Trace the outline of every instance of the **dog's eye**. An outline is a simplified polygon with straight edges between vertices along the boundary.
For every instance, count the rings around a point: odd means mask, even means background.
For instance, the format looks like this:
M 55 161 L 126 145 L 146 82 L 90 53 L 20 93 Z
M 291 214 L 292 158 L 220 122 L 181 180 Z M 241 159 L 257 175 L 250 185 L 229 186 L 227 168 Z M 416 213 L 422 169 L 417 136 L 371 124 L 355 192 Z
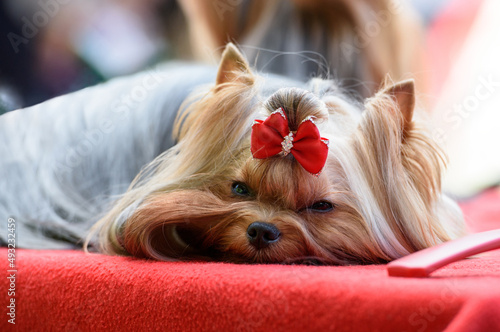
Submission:
M 237 195 L 240 196 L 248 196 L 251 194 L 249 189 L 246 184 L 239 182 L 234 182 L 232 185 L 232 192 Z
M 333 210 L 334 206 L 332 203 L 325 201 L 318 201 L 307 208 L 315 212 L 329 212 Z

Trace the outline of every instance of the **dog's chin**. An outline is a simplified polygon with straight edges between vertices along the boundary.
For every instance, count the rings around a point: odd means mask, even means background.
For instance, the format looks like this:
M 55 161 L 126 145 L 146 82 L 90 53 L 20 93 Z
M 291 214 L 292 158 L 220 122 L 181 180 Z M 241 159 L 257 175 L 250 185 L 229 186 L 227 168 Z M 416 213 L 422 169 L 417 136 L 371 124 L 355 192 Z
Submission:
M 274 256 L 268 253 L 260 252 L 250 257 L 246 255 L 240 253 L 230 252 L 221 253 L 220 260 L 221 261 L 239 264 L 271 264 L 294 265 L 312 265 L 316 266 L 331 265 L 346 265 L 342 262 L 337 262 L 333 263 L 327 259 L 319 257 L 310 256 L 288 257 L 278 256 Z
M 272 264 L 295 265 L 313 265 L 317 266 L 326 265 L 343 265 L 350 264 L 340 259 L 335 259 L 308 255 L 306 254 L 294 256 L 287 255 L 272 248 L 262 249 L 257 251 L 250 247 L 249 246 L 248 250 L 240 252 L 234 251 L 225 251 L 221 252 L 217 251 L 217 256 L 213 256 L 211 260 L 215 260 L 240 264 Z
M 364 260 L 360 260 L 337 249 L 328 250 L 317 248 L 310 248 L 305 242 L 285 238 L 262 249 L 257 249 L 250 244 L 245 233 L 237 227 L 226 229 L 215 238 L 207 236 L 207 232 L 188 225 L 177 225 L 173 227 L 162 227 L 160 232 L 156 231 L 150 240 L 151 250 L 144 256 L 160 260 L 205 261 L 215 261 L 240 264 L 275 264 L 298 265 L 333 265 L 372 264 L 375 262 Z
M 175 233 L 176 241 L 182 249 L 178 254 L 177 259 L 185 260 L 219 261 L 240 264 L 274 264 L 319 265 L 344 265 L 347 263 L 340 259 L 336 259 L 314 256 L 307 253 L 307 250 L 299 250 L 305 246 L 292 243 L 280 242 L 271 244 L 268 248 L 256 249 L 248 241 L 241 231 L 240 236 L 235 236 L 231 234 L 226 234 L 233 239 L 229 242 L 223 241 L 224 235 L 219 242 L 212 243 L 195 229 L 185 226 L 176 226 Z
M 284 263 L 292 259 L 280 250 L 278 245 L 272 245 L 267 248 L 258 250 L 252 247 L 243 236 L 234 238 L 229 244 L 222 241 L 215 241 L 198 229 L 184 225 L 178 225 L 169 229 L 165 228 L 152 237 L 151 242 L 152 248 L 157 255 L 182 260 L 219 261 L 244 264 L 245 263 L 276 264 Z
M 123 229 L 122 240 L 123 246 L 131 255 L 168 261 L 177 260 L 220 261 L 238 263 L 277 264 L 315 264 L 341 265 L 353 263 L 355 257 L 347 252 L 341 244 L 343 238 L 336 228 L 328 227 L 321 227 L 323 218 L 313 220 L 310 216 L 311 227 L 304 227 L 304 220 L 295 213 L 285 211 L 246 200 L 241 201 L 230 198 L 223 199 L 213 193 L 196 190 L 191 190 L 154 196 L 136 211 Z M 249 227 L 254 224 L 262 228 L 259 234 L 276 232 L 277 239 L 255 238 L 249 232 Z M 198 204 L 193 207 L 193 201 Z

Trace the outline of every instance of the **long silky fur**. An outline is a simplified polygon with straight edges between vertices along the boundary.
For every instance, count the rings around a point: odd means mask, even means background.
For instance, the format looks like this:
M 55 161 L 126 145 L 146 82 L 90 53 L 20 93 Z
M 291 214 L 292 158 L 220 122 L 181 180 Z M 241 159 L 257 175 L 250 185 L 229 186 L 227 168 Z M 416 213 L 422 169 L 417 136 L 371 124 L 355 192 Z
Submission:
M 147 73 L 119 80 L 1 117 L 0 132 L 6 138 L 0 148 L 3 158 L 0 162 L 1 217 L 18 219 L 24 247 L 62 247 L 65 243 L 81 241 L 96 220 L 84 244 L 105 253 L 137 256 L 161 260 L 196 259 L 259 263 L 319 262 L 325 264 L 381 263 L 463 235 L 463 219 L 457 205 L 441 193 L 440 183 L 444 157 L 417 122 L 406 120 L 400 105 L 383 90 L 362 104 L 350 99 L 331 81 L 314 78 L 306 84 L 278 77 L 254 75 L 238 51 L 230 44 L 218 72 L 197 66 L 166 67 L 158 72 L 165 79 L 126 115 L 116 129 L 103 137 L 80 163 L 67 169 L 54 168 L 71 147 L 78 146 L 84 134 L 96 128 L 114 102 L 141 83 Z M 290 129 L 294 131 L 307 116 L 313 116 L 321 134 L 331 141 L 327 162 L 321 174 L 316 177 L 304 170 L 291 155 L 260 160 L 253 159 L 250 152 L 251 125 L 255 119 L 264 119 L 281 106 L 286 112 Z M 260 251 L 249 244 L 246 234 L 248 225 L 256 221 L 272 223 L 281 231 L 281 240 Z M 246 197 L 239 197 L 230 190 L 233 182 L 246 183 L 252 192 Z M 308 207 L 320 200 L 332 201 L 334 209 L 326 213 L 316 212 Z M 23 129 L 23 121 L 34 117 L 33 125 Z M 65 108 L 69 105 L 78 105 L 69 111 Z
M 7 220 L 12 217 L 16 222 L 17 237 L 16 246 L 39 249 L 81 247 L 90 228 L 119 196 L 124 193 L 140 169 L 175 144 L 172 134 L 173 124 L 179 107 L 189 94 L 201 85 L 212 82 L 216 76 L 212 67 L 176 63 L 154 67 L 139 74 L 113 80 L 104 84 L 53 99 L 38 105 L 4 114 L 0 119 L 0 242 L 7 243 Z M 148 87 L 145 94 L 134 99 L 134 93 Z
M 328 264 L 340 264 L 385 262 L 462 235 L 462 218 L 456 204 L 440 193 L 440 176 L 444 162 L 441 152 L 413 121 L 409 128 L 404 128 L 402 115 L 393 99 L 381 93 L 366 101 L 364 115 L 358 105 L 345 98 L 331 82 L 311 80 L 307 91 L 302 88 L 283 88 L 270 95 L 263 79 L 244 70 L 234 74 L 233 80 L 216 86 L 188 100 L 175 123 L 179 143 L 157 159 L 142 172 L 115 206 L 94 228 L 101 250 L 107 253 L 129 254 L 163 260 L 180 259 L 214 259 L 238 262 L 295 262 L 313 260 Z M 303 170 L 292 157 L 254 160 L 249 153 L 250 127 L 255 118 L 264 118 L 280 106 L 285 110 L 292 131 L 308 116 L 314 116 L 321 131 L 332 142 L 327 165 L 318 179 Z M 260 220 L 272 223 L 284 234 L 279 243 L 259 252 L 247 243 L 246 229 L 251 222 Z M 327 215 L 310 213 L 306 206 L 327 196 L 335 205 L 335 211 Z M 234 197 L 229 188 L 234 180 L 247 183 L 254 192 L 252 198 L 242 200 Z

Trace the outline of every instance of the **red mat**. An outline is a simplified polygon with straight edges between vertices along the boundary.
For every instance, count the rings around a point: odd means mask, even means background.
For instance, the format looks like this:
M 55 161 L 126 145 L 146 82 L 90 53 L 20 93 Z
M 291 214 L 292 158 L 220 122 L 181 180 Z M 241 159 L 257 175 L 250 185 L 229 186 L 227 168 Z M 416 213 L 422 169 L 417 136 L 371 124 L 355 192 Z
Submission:
M 212 331 L 302 331 L 307 330 L 328 331 L 461 331 L 500 331 L 500 251 L 494 251 L 480 257 L 452 264 L 432 274 L 431 279 L 389 278 L 384 265 L 372 266 L 331 267 L 260 265 L 240 265 L 217 263 L 167 263 L 83 253 L 76 251 L 44 251 L 16 250 L 17 271 L 15 282 L 15 297 L 8 296 L 9 281 L 6 249 L 2 249 L 0 266 L 4 274 L 0 281 L 2 292 L 0 296 L 2 310 L 0 331 L 14 330 L 7 314 L 10 298 L 15 298 L 15 327 L 17 331 L 129 331 L 146 330 L 191 331 L 207 330 Z M 487 222 L 481 229 L 500 228 L 500 192 L 492 190 L 464 204 L 463 208 L 470 223 L 477 225 Z

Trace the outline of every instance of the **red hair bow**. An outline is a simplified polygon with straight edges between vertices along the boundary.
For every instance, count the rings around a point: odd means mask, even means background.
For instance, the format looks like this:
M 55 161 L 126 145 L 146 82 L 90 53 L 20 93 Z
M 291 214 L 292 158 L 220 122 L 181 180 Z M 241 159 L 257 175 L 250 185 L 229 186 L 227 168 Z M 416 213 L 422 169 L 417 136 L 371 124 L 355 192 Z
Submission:
M 287 118 L 281 107 L 268 117 L 265 121 L 256 119 L 252 127 L 251 142 L 251 151 L 254 158 L 263 159 L 271 157 L 280 154 L 284 156 L 291 153 L 304 169 L 314 175 L 320 174 L 326 162 L 328 154 L 328 139 L 322 138 L 317 127 L 313 121 L 313 117 L 311 116 L 305 119 L 299 126 L 296 132 L 290 132 Z

